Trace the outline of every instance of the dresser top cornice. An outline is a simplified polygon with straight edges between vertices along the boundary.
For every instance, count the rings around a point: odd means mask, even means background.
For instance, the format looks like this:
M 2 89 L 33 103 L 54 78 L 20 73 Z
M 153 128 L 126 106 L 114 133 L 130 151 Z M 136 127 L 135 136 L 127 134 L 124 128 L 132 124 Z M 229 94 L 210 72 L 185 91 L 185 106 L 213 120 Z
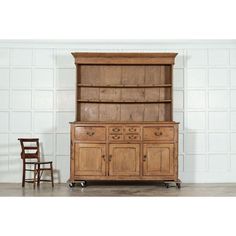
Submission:
M 143 53 L 139 52 L 125 53 L 114 53 L 116 52 L 108 53 L 107 53 L 85 52 L 73 52 L 72 55 L 74 56 L 75 60 L 75 64 L 129 64 L 174 64 L 174 60 L 177 55 L 177 53 L 170 52 L 164 53 L 149 53 L 145 52 Z

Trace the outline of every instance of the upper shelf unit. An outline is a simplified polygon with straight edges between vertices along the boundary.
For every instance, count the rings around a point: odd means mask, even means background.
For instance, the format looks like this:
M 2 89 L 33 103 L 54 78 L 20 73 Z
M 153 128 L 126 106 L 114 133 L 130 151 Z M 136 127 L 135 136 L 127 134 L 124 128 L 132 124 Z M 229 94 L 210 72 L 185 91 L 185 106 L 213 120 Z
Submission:
M 75 58 L 75 62 L 77 70 L 76 91 L 76 121 L 113 121 L 117 122 L 122 121 L 172 121 L 172 106 L 173 102 L 172 89 L 173 82 L 172 80 L 174 59 L 177 53 L 72 53 Z

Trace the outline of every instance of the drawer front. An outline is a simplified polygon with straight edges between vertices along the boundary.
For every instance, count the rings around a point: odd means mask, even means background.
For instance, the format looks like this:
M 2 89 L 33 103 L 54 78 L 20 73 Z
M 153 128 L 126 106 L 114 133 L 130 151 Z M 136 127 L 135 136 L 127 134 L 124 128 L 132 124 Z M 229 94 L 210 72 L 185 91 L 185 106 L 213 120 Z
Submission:
M 109 135 L 109 141 L 119 141 L 123 140 L 123 135 L 117 134 L 111 134 L 113 135 Z
M 83 141 L 105 141 L 106 134 L 106 130 L 105 127 L 75 127 L 75 139 Z
M 121 126 L 115 126 L 113 127 L 109 127 L 109 134 L 122 134 L 123 132 L 123 127 Z
M 125 127 L 125 133 L 140 133 L 140 127 L 134 126 L 129 126 Z
M 125 136 L 125 140 L 128 141 L 133 141 L 140 140 L 140 135 L 136 134 L 126 134 Z
M 160 141 L 170 141 L 174 140 L 174 128 L 172 127 L 144 127 L 143 130 L 143 137 L 145 141 L 159 140 Z

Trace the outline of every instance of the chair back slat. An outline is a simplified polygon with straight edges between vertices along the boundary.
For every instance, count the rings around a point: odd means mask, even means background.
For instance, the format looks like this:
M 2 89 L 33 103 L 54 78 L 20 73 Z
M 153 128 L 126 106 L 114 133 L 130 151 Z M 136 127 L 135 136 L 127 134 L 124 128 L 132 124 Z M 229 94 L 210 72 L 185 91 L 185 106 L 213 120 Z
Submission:
M 37 159 L 38 161 L 40 160 L 39 149 L 39 139 L 37 138 L 18 138 L 18 139 L 20 142 L 22 151 L 21 152 L 21 159 Z M 26 144 L 30 144 L 31 145 L 26 145 Z

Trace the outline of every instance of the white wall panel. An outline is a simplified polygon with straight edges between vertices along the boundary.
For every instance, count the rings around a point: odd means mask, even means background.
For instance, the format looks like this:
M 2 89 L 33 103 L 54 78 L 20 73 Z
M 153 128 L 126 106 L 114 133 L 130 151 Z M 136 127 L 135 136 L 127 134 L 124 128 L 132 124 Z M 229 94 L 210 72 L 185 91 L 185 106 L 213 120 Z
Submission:
M 15 110 L 30 110 L 31 108 L 31 91 L 19 90 L 13 90 L 11 96 L 11 108 Z
M 11 50 L 11 65 L 16 66 L 31 66 L 32 64 L 32 50 L 30 49 L 15 49 Z
M 174 91 L 174 97 L 173 95 L 174 99 L 174 108 L 177 109 L 183 109 L 184 107 L 184 95 L 183 91 Z
M 74 59 L 70 53 L 74 51 L 119 51 L 178 52 L 174 69 L 174 120 L 180 121 L 179 148 L 179 169 L 182 182 L 236 182 L 236 87 L 236 42 L 228 41 L 209 42 L 199 41 L 194 42 L 190 41 L 166 43 L 120 43 L 102 43 L 70 42 L 20 43 L 14 42 L 4 43 L 0 42 L 0 182 L 21 182 L 21 168 L 19 137 L 39 137 L 41 150 L 44 160 L 53 159 L 54 163 L 56 180 L 64 182 L 69 179 L 69 157 L 70 151 L 69 122 L 74 121 L 75 113 L 75 70 Z
M 229 71 L 228 69 L 214 68 L 213 69 L 209 69 L 209 87 L 217 87 L 221 88 L 228 87 L 229 85 Z
M 230 64 L 232 65 L 236 65 L 236 49 L 231 49 L 230 52 Z
M 9 144 L 8 143 L 8 134 L 1 134 L 0 132 L 0 154 L 7 155 L 8 155 L 8 148 Z
M 59 133 L 68 133 L 70 132 L 70 128 L 69 123 L 70 122 L 75 120 L 75 116 L 74 112 L 57 112 L 56 115 L 56 131 Z
M 228 65 L 229 61 L 229 50 L 227 49 L 210 49 L 209 52 L 209 64 L 215 66 L 223 66 Z
M 236 87 L 236 69 L 231 69 L 230 72 L 230 83 L 231 87 Z
M 35 112 L 34 115 L 34 121 L 33 130 L 37 133 L 53 133 L 54 129 L 53 122 L 53 113 L 51 112 Z
M 59 155 L 68 155 L 70 151 L 69 149 L 70 147 L 70 135 L 68 134 L 57 134 L 56 139 L 56 154 Z
M 30 132 L 31 130 L 31 112 L 12 112 L 11 115 L 11 126 L 10 128 L 12 132 Z
M 1 133 L 8 132 L 9 126 L 9 113 L 7 112 L 0 112 L 0 131 Z
M 229 144 L 229 139 L 228 134 L 216 133 L 210 133 L 209 136 L 209 152 L 220 153 L 226 153 L 228 152 Z
M 190 131 L 191 129 L 191 131 L 200 130 L 204 130 L 206 126 L 206 123 L 205 112 L 197 112 L 193 111 L 195 112 L 188 112 L 187 115 L 187 122 L 186 129 Z
M 207 51 L 206 49 L 189 49 L 188 52 L 187 59 L 187 63 L 188 67 L 203 66 L 207 65 L 208 62 Z
M 34 91 L 33 96 L 33 108 L 36 110 L 43 110 L 41 111 L 48 110 L 52 110 L 53 108 L 53 91 L 47 91 L 37 90 L 39 91 Z
M 14 88 L 31 88 L 31 69 L 27 68 L 12 68 L 11 71 L 11 87 Z
M 229 106 L 229 95 L 228 91 L 224 90 L 212 90 L 210 91 L 209 92 L 209 108 L 216 109 L 227 109 Z
M 182 69 L 174 69 L 174 73 L 173 75 L 175 79 L 173 82 L 174 83 L 174 87 L 177 88 L 183 88 L 184 86 L 184 70 Z
M 59 68 L 61 69 L 57 69 L 57 76 L 56 83 L 56 87 L 60 89 L 66 88 L 75 89 L 75 82 L 76 76 L 75 69 L 69 68 Z
M 10 70 L 7 68 L 0 68 L 0 89 L 7 89 L 9 88 L 10 78 L 10 72 L 9 74 Z
M 3 110 L 7 110 L 9 107 L 9 92 L 7 91 L 2 90 L 1 92 L 0 90 L 0 99 L 1 97 L 0 102 L 0 109 Z
M 10 57 L 9 50 L 8 48 L 4 49 L 6 48 L 0 48 L 0 66 L 9 66 L 10 61 Z
M 51 49 L 35 49 L 33 53 L 33 65 L 41 67 L 43 66 L 43 67 L 47 66 L 45 67 L 53 67 L 54 59 L 53 54 L 53 50 Z
M 229 129 L 229 120 L 228 113 L 226 112 L 209 112 L 209 130 L 227 130 Z
M 186 158 L 184 160 L 184 171 L 188 172 L 192 172 L 205 171 L 207 170 L 207 158 L 203 155 L 186 155 Z
M 33 87 L 36 88 L 53 88 L 54 78 L 53 72 L 54 73 L 53 69 L 39 68 L 35 68 L 34 70 L 33 68 L 32 79 Z
M 185 152 L 191 154 L 198 154 L 205 153 L 206 151 L 206 135 L 203 133 L 187 133 L 185 136 Z
M 225 155 L 213 154 L 215 155 L 211 154 L 209 156 L 209 171 L 226 172 L 229 170 L 230 166 L 230 159 Z
M 188 87 L 191 88 L 205 88 L 205 87 L 207 84 L 207 70 L 205 69 L 193 68 L 195 69 L 189 69 L 187 70 L 188 76 L 187 75 L 188 79 L 186 82 Z
M 206 101 L 205 95 L 205 91 L 199 90 L 189 90 L 187 93 L 187 107 L 190 109 L 204 109 L 206 105 L 205 99 Z

